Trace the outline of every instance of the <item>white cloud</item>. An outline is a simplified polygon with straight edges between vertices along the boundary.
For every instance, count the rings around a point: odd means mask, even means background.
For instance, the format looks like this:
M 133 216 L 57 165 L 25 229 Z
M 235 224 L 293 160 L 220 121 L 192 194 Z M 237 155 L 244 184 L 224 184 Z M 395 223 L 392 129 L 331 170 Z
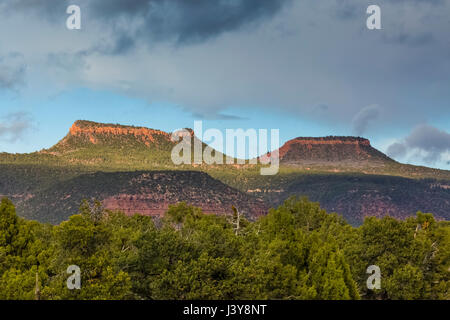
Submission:
M 22 112 L 18 112 L 14 113 L 11 113 L 7 115 L 0 119 L 0 139 L 9 142 L 15 142 L 23 137 L 28 130 L 32 128 L 32 122 L 31 117 L 29 114 Z
M 410 162 L 420 162 L 429 165 L 447 166 L 450 159 L 450 133 L 427 124 L 416 126 L 407 137 L 390 145 L 387 150 L 387 154 L 397 159 L 405 159 Z

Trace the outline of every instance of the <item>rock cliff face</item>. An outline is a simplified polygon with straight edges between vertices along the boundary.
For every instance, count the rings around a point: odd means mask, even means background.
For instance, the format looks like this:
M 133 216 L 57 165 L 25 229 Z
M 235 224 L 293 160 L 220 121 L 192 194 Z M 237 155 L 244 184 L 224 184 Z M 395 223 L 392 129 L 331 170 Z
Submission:
M 76 137 L 88 137 L 95 144 L 95 137 L 99 135 L 108 136 L 123 136 L 132 135 L 137 139 L 143 141 L 144 143 L 155 142 L 155 136 L 161 136 L 165 138 L 170 142 L 170 136 L 168 133 L 158 130 L 150 129 L 142 127 L 137 127 L 123 126 L 103 124 L 94 123 L 85 121 L 76 121 L 72 126 L 69 131 L 69 135 Z
M 181 201 L 183 201 L 190 205 L 201 208 L 204 213 L 217 215 L 232 214 L 232 210 L 233 202 L 226 199 L 222 201 L 216 199 L 200 198 L 195 196 L 188 199 L 184 199 L 172 197 L 169 198 L 163 195 L 155 193 L 149 193 L 145 194 L 120 194 L 109 197 L 102 201 L 105 208 L 111 210 L 119 210 L 128 215 L 139 214 L 150 216 L 162 217 L 168 209 L 169 205 L 173 205 Z M 245 199 L 248 203 L 236 203 L 238 207 L 243 207 L 247 217 L 252 220 L 259 216 L 265 215 L 269 208 L 262 202 L 255 199 Z
M 163 131 L 141 127 L 126 126 L 110 124 L 104 124 L 87 121 L 76 121 L 69 130 L 69 134 L 59 144 L 66 144 L 71 138 L 77 138 L 84 142 L 93 144 L 113 142 L 118 139 L 131 138 L 141 142 L 148 146 L 156 142 L 161 138 L 167 142 L 171 142 L 171 135 Z

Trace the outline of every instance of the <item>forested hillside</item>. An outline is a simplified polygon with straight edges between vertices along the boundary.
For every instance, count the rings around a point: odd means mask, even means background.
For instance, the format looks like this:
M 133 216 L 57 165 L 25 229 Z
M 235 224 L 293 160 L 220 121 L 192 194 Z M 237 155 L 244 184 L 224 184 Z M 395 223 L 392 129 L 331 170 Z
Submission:
M 232 206 L 236 204 L 246 217 L 253 220 L 257 217 L 267 213 L 268 207 L 265 202 L 258 198 L 229 186 L 203 172 L 195 171 L 136 171 L 134 172 L 99 172 L 80 175 L 74 178 L 57 183 L 47 188 L 40 189 L 30 198 L 20 202 L 19 213 L 26 218 L 56 224 L 66 220 L 72 215 L 77 213 L 80 202 L 84 199 L 94 199 L 101 200 L 106 209 L 119 209 L 128 215 L 136 213 L 161 218 L 170 205 L 183 202 L 202 208 L 205 213 L 222 214 L 231 213 Z

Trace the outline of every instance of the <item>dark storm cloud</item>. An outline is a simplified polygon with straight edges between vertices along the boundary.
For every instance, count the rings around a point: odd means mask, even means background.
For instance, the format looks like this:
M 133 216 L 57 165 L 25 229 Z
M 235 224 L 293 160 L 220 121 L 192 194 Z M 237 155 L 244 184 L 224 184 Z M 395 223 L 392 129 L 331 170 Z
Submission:
M 132 19 L 142 18 L 146 20 L 146 32 L 159 37 L 175 36 L 181 41 L 199 40 L 211 37 L 226 31 L 234 30 L 261 17 L 271 16 L 277 12 L 287 0 L 224 0 L 220 1 L 202 0 L 131 0 L 127 1 L 117 0 L 111 0 L 106 4 L 101 4 L 97 1 L 91 3 L 91 7 L 96 17 L 112 22 L 121 17 Z
M 450 151 L 450 134 L 445 131 L 439 129 L 429 125 L 420 125 L 413 130 L 410 135 L 406 137 L 403 141 L 392 144 L 387 151 L 388 155 L 395 157 L 397 156 L 402 157 L 409 151 L 417 151 L 424 155 L 421 156 L 425 162 L 432 163 L 439 161 L 444 153 Z
M 114 43 L 111 47 L 110 54 L 117 54 L 125 53 L 133 47 L 137 41 L 141 40 L 148 44 L 157 41 L 173 41 L 179 45 L 197 42 L 201 42 L 219 35 L 225 32 L 236 30 L 245 25 L 276 14 L 287 0 L 224 0 L 220 1 L 200 0 L 133 0 L 129 1 L 111 0 L 106 6 L 97 2 L 90 2 L 91 17 L 101 20 L 107 26 L 111 27 Z
M 4 117 L 0 119 L 0 139 L 5 140 L 9 142 L 14 142 L 22 138 L 25 132 L 32 128 L 32 122 L 31 118 L 27 113 L 21 112 L 11 113 Z
M 236 30 L 245 25 L 274 15 L 281 9 L 283 5 L 291 0 L 140 0 L 110 0 L 106 1 L 88 0 L 81 0 L 77 3 L 73 1 L 59 0 L 8 0 L 3 6 L 5 11 L 21 11 L 32 10 L 41 14 L 51 21 L 57 22 L 66 17 L 62 14 L 69 4 L 76 4 L 81 7 L 83 18 L 87 25 L 99 22 L 103 24 L 105 30 L 111 33 L 112 43 L 96 46 L 90 50 L 101 53 L 122 54 L 133 48 L 136 42 L 141 40 L 145 42 L 166 41 L 174 41 L 178 44 L 184 44 L 194 42 L 201 42 L 219 35 L 225 32 Z

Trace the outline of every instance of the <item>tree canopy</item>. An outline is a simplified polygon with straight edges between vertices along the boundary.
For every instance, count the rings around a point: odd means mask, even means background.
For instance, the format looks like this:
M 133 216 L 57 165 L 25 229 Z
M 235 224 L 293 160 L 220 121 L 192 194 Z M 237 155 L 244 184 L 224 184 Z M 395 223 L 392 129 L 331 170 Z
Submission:
M 123 213 L 104 210 L 99 202 L 83 202 L 79 213 L 57 226 L 25 220 L 17 216 L 12 202 L 5 198 L 0 203 L 0 299 L 340 299 L 450 299 L 450 223 L 443 221 L 436 221 L 431 214 L 418 212 L 416 217 L 402 221 L 387 217 L 381 219 L 369 217 L 358 229 L 349 225 L 337 214 L 327 212 L 305 198 L 291 197 L 267 215 L 255 221 L 249 221 L 234 207 L 232 216 L 204 214 L 201 209 L 189 206 L 185 202 L 170 206 L 163 218 L 157 221 L 147 216 L 137 215 L 127 216 Z M 378 265 L 381 271 L 381 289 L 367 289 L 367 268 L 371 265 Z M 67 280 L 71 275 L 66 269 L 72 265 L 80 267 L 81 289 L 68 289 Z

